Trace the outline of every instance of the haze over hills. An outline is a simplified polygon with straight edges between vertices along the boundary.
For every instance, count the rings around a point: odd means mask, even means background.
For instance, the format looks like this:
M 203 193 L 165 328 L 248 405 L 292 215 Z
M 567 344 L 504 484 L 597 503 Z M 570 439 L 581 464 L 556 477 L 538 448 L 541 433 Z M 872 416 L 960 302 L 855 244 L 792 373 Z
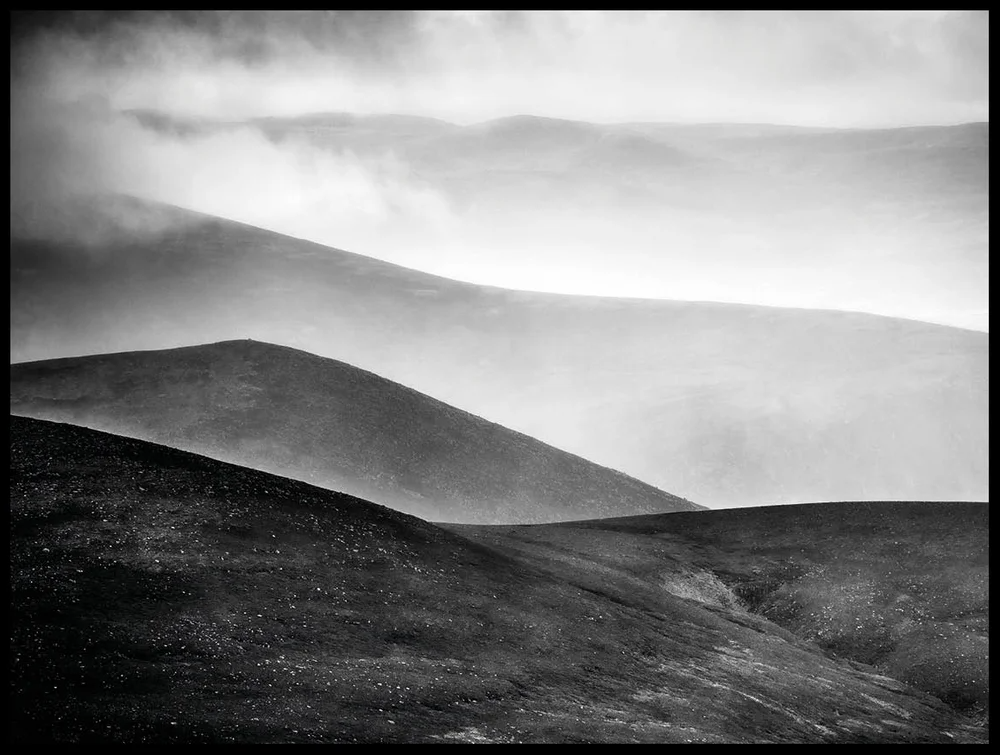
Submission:
M 11 273 L 11 685 L 9 738 L 13 744 L 382 743 L 989 743 L 989 11 L 145 11 L 11 11 L 10 225 Z
M 697 505 L 487 421 L 353 366 L 284 347 L 250 341 L 234 341 L 163 351 L 143 351 L 11 365 L 11 413 L 76 424 L 160 443 L 359 496 L 436 522 L 525 523 L 698 509 Z
M 263 135 L 267 141 L 245 148 L 263 163 L 274 159 L 274 152 L 317 163 L 334 158 L 346 160 L 340 171 L 353 175 L 360 167 L 386 186 L 386 204 L 376 221 L 362 217 L 374 198 L 357 192 L 356 207 L 311 204 L 318 178 L 287 170 L 274 175 L 283 192 L 305 196 L 310 207 L 290 211 L 278 197 L 225 181 L 225 174 L 203 177 L 220 186 L 218 195 L 149 185 L 152 197 L 455 278 L 494 285 L 573 293 L 725 301 L 867 311 L 987 330 L 989 123 L 878 129 L 807 128 L 753 124 L 595 123 L 522 115 L 462 126 L 407 116 L 323 114 L 232 122 L 190 121 L 142 111 L 131 115 L 146 133 L 186 133 L 176 149 L 198 153 L 200 143 L 220 151 Z M 332 174 L 322 179 L 333 187 L 339 182 Z
M 981 742 L 985 734 L 941 702 L 863 665 L 831 658 L 772 623 L 739 608 L 621 581 L 593 566 L 572 573 L 484 546 L 425 522 L 342 494 L 156 445 L 72 426 L 11 417 L 11 741 L 96 743 L 293 742 L 841 742 Z
M 710 507 L 799 502 L 805 500 L 987 500 L 988 334 L 862 314 L 692 302 L 581 297 L 513 291 L 461 283 L 229 221 L 178 210 L 143 205 L 155 232 L 119 237 L 100 244 L 11 239 L 11 362 L 190 345 L 194 332 L 202 342 L 247 338 L 298 348 L 352 364 L 560 448 Z M 120 212 L 137 218 L 135 204 L 124 204 Z

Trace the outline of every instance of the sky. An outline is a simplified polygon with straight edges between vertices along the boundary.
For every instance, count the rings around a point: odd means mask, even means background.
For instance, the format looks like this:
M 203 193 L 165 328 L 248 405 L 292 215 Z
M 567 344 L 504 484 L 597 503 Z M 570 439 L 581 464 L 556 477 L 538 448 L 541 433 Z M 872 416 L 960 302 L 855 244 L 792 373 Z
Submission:
M 103 98 L 114 108 L 150 108 L 225 118 L 327 111 L 414 113 L 464 123 L 521 113 L 604 122 L 639 120 L 769 122 L 808 125 L 879 126 L 988 120 L 988 11 L 449 11 L 129 12 L 85 11 L 19 15 L 13 33 L 21 47 L 20 72 L 60 99 Z
M 287 11 L 83 11 L 13 13 L 11 19 L 11 232 L 100 239 L 108 223 L 84 227 L 65 207 L 79 198 L 113 191 L 145 196 L 456 278 L 532 290 L 857 309 L 984 329 L 988 318 L 983 252 L 920 249 L 903 263 L 899 261 L 914 234 L 844 232 L 835 218 L 812 260 L 790 259 L 802 230 L 771 232 L 764 221 L 720 229 L 716 217 L 647 216 L 633 223 L 599 200 L 568 214 L 498 207 L 472 214 L 460 211 L 461 191 L 425 175 L 396 151 L 369 157 L 292 140 L 277 144 L 248 128 L 189 138 L 152 133 L 121 113 L 135 108 L 226 121 L 321 112 L 404 113 L 468 124 L 522 114 L 581 120 L 599 124 L 663 121 L 685 123 L 766 123 L 839 128 L 881 128 L 988 121 L 988 11 L 438 11 Z M 865 251 L 886 263 L 861 285 L 850 268 Z

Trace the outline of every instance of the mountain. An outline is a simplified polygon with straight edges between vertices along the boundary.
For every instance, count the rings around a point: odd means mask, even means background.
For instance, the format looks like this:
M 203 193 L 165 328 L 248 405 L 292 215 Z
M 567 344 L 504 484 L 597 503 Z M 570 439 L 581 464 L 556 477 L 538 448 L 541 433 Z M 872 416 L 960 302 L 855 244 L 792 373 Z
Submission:
M 315 205 L 304 204 L 296 220 L 275 209 L 284 191 L 297 192 L 315 184 L 307 175 L 289 186 L 285 175 L 276 175 L 274 188 L 233 186 L 224 178 L 241 167 L 238 161 L 220 177 L 218 193 L 246 197 L 237 203 L 202 190 L 157 198 L 461 279 L 575 293 L 595 291 L 660 298 L 736 301 L 876 312 L 986 330 L 988 326 L 989 123 L 880 129 L 818 129 L 759 124 L 595 123 L 522 115 L 462 126 L 431 119 L 388 115 L 316 114 L 228 123 L 186 120 L 148 112 L 128 115 L 142 128 L 166 137 L 185 136 L 176 148 L 210 138 L 214 153 L 233 136 L 236 145 L 260 135 L 272 144 L 259 157 L 270 160 L 275 150 L 312 163 L 343 159 L 342 173 L 363 170 L 386 188 L 386 208 L 375 224 L 351 225 L 352 208 L 322 190 Z
M 864 666 L 824 655 L 817 646 L 737 607 L 714 606 L 659 590 L 624 589 L 609 579 L 597 590 L 414 518 L 352 497 L 153 444 L 67 425 L 11 417 L 11 690 L 9 737 L 13 743 L 528 742 L 774 742 L 983 742 L 984 734 L 938 700 Z
M 123 237 L 98 246 L 54 241 L 11 240 L 11 362 L 188 345 L 194 333 L 203 342 L 246 338 L 298 348 L 355 365 L 557 447 L 711 507 L 827 500 L 986 500 L 988 496 L 988 334 L 866 314 L 694 302 L 602 298 L 522 292 L 456 282 L 226 220 L 169 208 L 154 208 L 156 233 Z
M 233 341 L 173 350 L 134 352 L 11 365 L 11 413 L 77 424 L 157 442 L 357 495 L 432 520 L 488 523 L 539 522 L 701 508 L 692 503 L 492 423 L 354 366 L 284 347 L 250 341 Z
M 822 296 L 832 285 L 845 297 L 845 277 L 862 269 L 865 274 L 847 279 L 858 301 L 886 302 L 886 289 L 904 281 L 911 292 L 919 292 L 941 309 L 986 305 L 986 291 L 978 274 L 988 271 L 989 123 L 880 129 L 820 129 L 755 124 L 595 123 L 522 115 L 462 126 L 412 116 L 319 114 L 228 123 L 181 120 L 168 115 L 146 113 L 133 116 L 154 132 L 218 135 L 238 129 L 258 131 L 277 145 L 306 144 L 330 154 L 352 155 L 372 167 L 389 156 L 418 184 L 445 197 L 465 226 L 487 231 L 461 236 L 467 246 L 486 247 L 489 233 L 502 237 L 504 246 L 531 244 L 536 262 L 561 260 L 553 246 L 588 247 L 591 235 L 633 257 L 636 246 L 674 262 L 665 272 L 690 275 L 683 259 L 697 249 L 697 261 L 739 291 L 741 278 L 757 281 L 761 268 L 791 274 L 819 300 L 838 301 Z M 912 273 L 915 264 L 948 278 L 948 288 Z M 819 267 L 828 272 L 821 279 L 807 274 Z M 754 295 L 753 287 L 742 289 L 742 301 Z M 252 214 L 235 218 L 254 222 Z
M 921 689 L 988 724 L 989 698 L 989 503 L 879 502 L 813 504 L 706 511 L 695 515 L 648 516 L 529 527 L 452 527 L 456 532 L 597 590 L 597 585 L 580 580 L 613 580 L 624 589 L 664 590 L 682 597 L 719 606 L 741 605 L 838 657 L 874 666 L 883 673 Z

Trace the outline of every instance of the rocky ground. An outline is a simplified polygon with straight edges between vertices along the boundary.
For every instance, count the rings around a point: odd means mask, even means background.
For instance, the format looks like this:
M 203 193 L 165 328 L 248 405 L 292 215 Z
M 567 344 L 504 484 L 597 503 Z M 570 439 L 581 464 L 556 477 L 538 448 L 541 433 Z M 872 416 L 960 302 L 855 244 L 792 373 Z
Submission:
M 581 544 L 548 546 L 561 565 L 516 548 L 482 542 L 358 499 L 159 446 L 64 425 L 11 417 L 11 742 L 212 742 L 985 742 L 986 732 L 940 699 L 861 663 L 834 654 L 742 606 L 746 599 L 723 575 L 712 580 L 697 559 L 679 564 L 696 578 L 675 577 L 668 589 L 593 559 L 572 577 L 566 565 Z

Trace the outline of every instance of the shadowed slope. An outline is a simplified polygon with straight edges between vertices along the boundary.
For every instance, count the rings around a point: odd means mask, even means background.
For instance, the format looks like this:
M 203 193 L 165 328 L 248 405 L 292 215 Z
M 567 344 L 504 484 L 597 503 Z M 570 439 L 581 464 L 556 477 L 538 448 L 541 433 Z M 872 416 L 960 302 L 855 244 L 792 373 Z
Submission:
M 931 499 L 987 499 L 988 335 L 981 333 L 861 314 L 686 302 L 609 299 L 518 292 L 459 283 L 232 222 L 170 210 L 171 228 L 152 239 L 108 244 L 97 249 L 65 244 L 11 241 L 11 360 L 18 361 L 82 354 L 184 346 L 195 332 L 204 342 L 247 337 L 308 350 L 362 367 L 543 441 L 712 507 L 812 500 Z
M 11 412 L 78 424 L 162 443 L 361 496 L 425 518 L 456 522 L 523 523 L 696 509 L 694 504 L 485 420 L 348 364 L 290 349 L 251 341 L 236 341 L 165 351 L 143 351 L 11 366 Z
M 874 503 L 830 503 L 702 512 L 695 516 L 645 517 L 534 527 L 492 528 L 458 527 L 456 531 L 578 580 L 603 578 L 669 592 L 712 605 L 742 606 L 777 623 L 834 654 L 873 665 L 889 675 L 918 686 L 977 718 L 989 717 L 989 506 L 985 503 Z
M 18 743 L 43 742 L 587 742 L 974 742 L 977 736 L 937 701 L 862 667 L 829 659 L 766 621 L 734 611 L 714 611 L 668 594 L 590 591 L 419 520 L 340 494 L 155 445 L 65 425 L 11 417 L 11 739 Z

